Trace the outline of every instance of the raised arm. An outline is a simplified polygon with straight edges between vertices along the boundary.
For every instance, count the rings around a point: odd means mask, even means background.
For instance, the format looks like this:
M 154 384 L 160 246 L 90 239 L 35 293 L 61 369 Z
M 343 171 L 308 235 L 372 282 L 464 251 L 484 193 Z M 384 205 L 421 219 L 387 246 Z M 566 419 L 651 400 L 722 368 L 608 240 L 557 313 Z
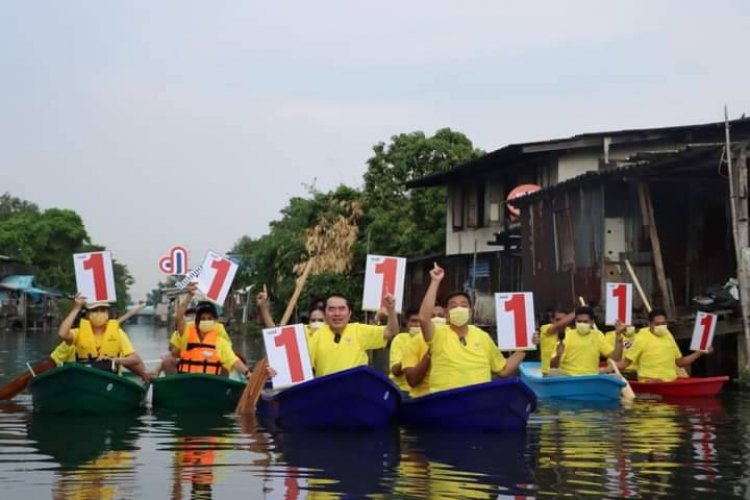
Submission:
M 445 271 L 434 262 L 434 266 L 430 273 L 431 280 L 420 307 L 419 314 L 421 328 L 425 341 L 429 343 L 432 340 L 434 332 L 434 326 L 431 320 L 433 310 L 437 299 L 437 295 L 440 284 L 445 275 Z
M 575 313 L 573 312 L 568 314 L 561 320 L 556 322 L 552 322 L 549 328 L 545 331 L 545 335 L 555 335 L 565 330 L 568 325 L 575 320 Z
M 134 308 L 117 318 L 117 322 L 121 325 L 131 318 L 136 315 L 140 312 L 146 307 L 146 303 L 144 301 L 140 301 Z
M 384 334 L 386 341 L 398 334 L 400 327 L 397 314 L 395 308 L 395 299 L 393 295 L 387 294 L 384 298 L 388 319 Z
M 177 309 L 175 313 L 175 321 L 176 329 L 180 334 L 184 333 L 185 326 L 184 316 L 193 298 L 197 292 L 197 283 L 189 283 L 187 289 L 187 294 L 186 298 L 182 300 L 179 304 Z
M 682 357 L 676 360 L 676 365 L 683 368 L 688 367 L 705 353 L 701 351 L 694 351 L 690 354 Z
M 60 325 L 58 332 L 61 339 L 68 345 L 72 344 L 73 340 L 73 335 L 71 331 L 76 318 L 80 312 L 83 306 L 84 301 L 83 297 L 79 292 L 74 298 L 74 305 L 69 313 Z
M 268 296 L 266 284 L 264 284 L 261 292 L 257 294 L 256 298 L 261 317 L 263 323 L 266 328 L 274 328 L 276 325 L 271 315 L 268 300 Z

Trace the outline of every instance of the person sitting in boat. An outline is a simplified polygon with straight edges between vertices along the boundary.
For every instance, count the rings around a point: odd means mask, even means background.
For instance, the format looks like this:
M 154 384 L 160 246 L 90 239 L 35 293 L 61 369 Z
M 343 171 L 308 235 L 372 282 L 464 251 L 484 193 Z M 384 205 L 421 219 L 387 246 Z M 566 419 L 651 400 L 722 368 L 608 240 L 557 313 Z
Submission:
M 308 322 L 305 326 L 306 337 L 309 342 L 315 332 L 321 328 L 325 323 L 325 309 L 323 301 L 314 301 L 312 306 L 308 314 Z M 271 314 L 269 304 L 267 288 L 264 283 L 262 291 L 257 294 L 256 299 L 263 324 L 267 328 L 273 328 L 277 326 Z
M 568 309 L 561 306 L 557 306 L 550 311 L 549 323 L 545 324 L 540 327 L 540 363 L 542 375 L 546 375 L 549 372 L 551 359 L 560 336 L 560 331 L 564 337 L 566 329 L 575 321 L 575 314 Z
M 660 381 L 669 382 L 678 379 L 678 367 L 685 368 L 689 366 L 705 353 L 697 350 L 688 355 L 683 356 L 674 338 L 668 328 L 666 313 L 660 309 L 654 309 L 648 314 L 649 326 L 640 330 L 637 334 L 632 346 L 618 364 L 620 370 L 626 369 L 632 364 L 636 364 L 639 381 Z
M 622 345 L 623 356 L 631 349 L 637 334 L 637 328 L 633 325 L 626 325 L 616 322 L 614 330 L 609 331 L 604 334 L 605 341 L 614 349 L 616 341 L 619 335 L 621 339 Z M 622 373 L 625 378 L 632 379 L 637 379 L 637 372 L 635 364 L 630 364 L 626 369 L 622 370 Z
M 409 386 L 409 395 L 413 398 L 421 396 L 429 393 L 429 376 L 430 364 L 429 347 L 422 334 L 420 325 L 420 333 L 412 337 L 404 349 L 402 364 L 404 375 Z M 441 305 L 436 305 L 433 309 L 431 321 L 436 326 L 445 326 L 447 323 L 445 310 Z
M 389 377 L 400 390 L 408 394 L 411 388 L 406 379 L 402 364 L 406 351 L 411 340 L 421 335 L 421 328 L 419 318 L 419 311 L 416 309 L 409 309 L 406 314 L 406 327 L 408 331 L 397 335 L 392 339 L 389 351 Z
M 228 373 L 234 370 L 249 378 L 251 371 L 239 357 L 235 354 L 229 341 L 220 335 L 218 325 L 218 315 L 215 306 L 209 302 L 200 302 L 195 309 L 195 321 L 187 323 L 181 320 L 182 332 L 179 346 L 172 346 L 171 358 L 165 358 L 162 368 L 166 374 L 185 373 L 191 374 L 200 373 L 215 375 L 222 375 L 222 369 Z M 176 364 L 171 363 L 170 359 L 178 359 Z
M 86 302 L 80 293 L 75 296 L 73 308 L 61 324 L 58 333 L 63 342 L 74 349 L 67 349 L 64 354 L 59 346 L 53 353 L 53 360 L 57 355 L 60 361 L 85 363 L 107 371 L 119 371 L 120 367 L 124 367 L 142 377 L 145 381 L 149 381 L 150 377 L 146 372 L 144 363 L 133 347 L 126 333 L 122 330 L 118 321 L 110 318 L 110 304 L 106 302 Z M 78 328 L 72 328 L 73 323 L 85 304 L 86 318 L 81 320 Z
M 595 375 L 600 373 L 599 364 L 600 356 L 618 361 L 622 354 L 622 343 L 618 333 L 614 348 L 610 347 L 605 340 L 602 332 L 595 328 L 593 310 L 585 306 L 575 309 L 575 328 L 568 328 L 565 332 L 565 338 L 559 340 L 555 352 L 550 361 L 550 370 L 548 375 L 569 375 L 573 376 L 588 375 Z
M 431 318 L 439 287 L 445 275 L 444 270 L 436 264 L 430 272 L 431 281 L 420 307 L 420 321 L 424 338 L 430 348 L 430 359 L 431 363 L 429 385 L 431 393 L 487 382 L 492 379 L 492 373 L 502 377 L 514 374 L 526 354 L 522 351 L 514 352 L 507 360 L 499 350 L 488 333 L 469 323 L 472 305 L 470 297 L 465 292 L 454 292 L 447 297 L 445 307 L 448 318 L 448 325 L 435 326 Z
M 400 329 L 395 309 L 395 299 L 390 293 L 384 297 L 388 319 L 387 325 L 381 326 L 350 322 L 352 314 L 349 299 L 343 294 L 333 293 L 325 299 L 325 325 L 318 329 L 309 343 L 311 363 L 316 376 L 323 376 L 368 364 L 367 351 L 386 347 L 387 343 Z M 278 373 L 269 365 L 267 374 L 273 378 Z

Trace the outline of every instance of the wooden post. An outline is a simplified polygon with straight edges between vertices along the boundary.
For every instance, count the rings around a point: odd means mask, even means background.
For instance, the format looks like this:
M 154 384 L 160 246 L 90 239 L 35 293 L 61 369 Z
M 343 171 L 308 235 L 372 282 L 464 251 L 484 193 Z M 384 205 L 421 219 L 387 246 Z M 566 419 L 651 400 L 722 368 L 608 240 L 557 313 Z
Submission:
M 747 149 L 747 144 L 743 144 L 740 149 L 734 162 L 730 159 L 728 163 L 733 164 L 734 168 L 730 170 L 729 175 L 734 181 L 730 187 L 730 193 L 731 201 L 734 206 L 733 215 L 733 226 L 735 238 L 735 248 L 739 257 L 737 264 L 737 277 L 739 284 L 740 301 L 742 312 L 745 346 L 744 366 L 740 365 L 740 369 L 746 368 L 750 369 L 750 241 L 750 234 L 748 198 Z M 728 159 L 732 154 L 731 148 L 726 151 Z M 738 356 L 738 361 L 742 360 L 743 356 Z
M 669 318 L 674 318 L 675 314 L 675 308 L 673 303 L 669 291 L 662 255 L 660 242 L 655 222 L 655 218 L 648 185 L 643 181 L 638 182 L 638 190 L 643 219 L 648 226 L 653 257 L 657 278 L 663 301 L 664 308 Z

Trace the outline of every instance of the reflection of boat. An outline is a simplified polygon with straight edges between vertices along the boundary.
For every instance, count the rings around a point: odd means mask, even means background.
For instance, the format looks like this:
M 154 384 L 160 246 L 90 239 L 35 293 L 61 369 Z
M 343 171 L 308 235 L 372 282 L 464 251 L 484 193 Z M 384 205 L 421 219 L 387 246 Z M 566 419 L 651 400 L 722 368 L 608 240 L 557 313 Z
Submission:
M 521 379 L 529 385 L 540 399 L 556 399 L 578 401 L 619 401 L 621 389 L 625 386 L 625 382 L 612 375 L 553 376 L 543 377 L 539 362 L 525 362 L 520 365 Z
M 135 412 L 142 404 L 146 391 L 145 387 L 124 377 L 82 364 L 70 363 L 43 373 L 33 378 L 29 384 L 35 411 L 40 413 L 61 414 L 109 414 Z
M 404 424 L 422 429 L 449 429 L 473 431 L 509 431 L 525 429 L 529 415 L 536 409 L 536 396 L 523 382 L 514 377 L 439 392 L 405 401 L 402 405 L 400 417 Z
M 638 394 L 650 394 L 673 398 L 684 398 L 707 397 L 715 396 L 720 392 L 724 385 L 729 379 L 728 375 L 719 377 L 701 377 L 679 378 L 671 382 L 631 382 L 632 389 Z
M 390 424 L 396 413 L 401 399 L 400 393 L 387 377 L 367 367 L 362 366 L 313 379 L 278 392 L 265 392 L 260 400 L 258 410 L 260 416 L 274 425 L 290 430 L 331 429 L 365 429 L 382 428 Z
M 139 416 L 134 414 L 110 415 L 105 418 L 94 416 L 84 416 L 50 415 L 34 413 L 31 417 L 27 427 L 28 437 L 40 453 L 51 456 L 64 468 L 74 468 L 93 461 L 109 452 L 131 451 L 135 449 L 135 443 L 139 435 Z
M 152 381 L 153 391 L 152 407 L 157 408 L 175 410 L 202 410 L 223 413 L 234 410 L 245 387 L 245 383 L 221 376 L 201 374 L 178 374 L 157 378 Z
M 473 498 L 497 498 L 500 488 L 506 494 L 524 495 L 530 492 L 518 489 L 518 485 L 535 483 L 533 471 L 535 466 L 533 458 L 526 454 L 528 436 L 524 433 L 508 433 L 496 434 L 476 432 L 450 433 L 435 431 L 408 432 L 414 439 L 409 446 L 417 455 L 422 455 L 429 462 L 428 471 L 430 477 L 428 483 L 429 497 L 439 498 L 448 497 Z
M 285 487 L 295 489 L 299 487 L 298 483 L 303 482 L 302 486 L 312 490 L 320 490 L 340 494 L 344 493 L 347 498 L 363 498 L 369 495 L 388 495 L 391 487 L 384 478 L 391 476 L 399 461 L 400 451 L 398 430 L 394 428 L 358 433 L 330 431 L 308 432 L 289 432 L 274 434 L 276 448 L 281 451 L 284 462 L 289 466 L 291 474 L 277 488 Z M 270 498 L 293 498 L 282 492 L 268 492 Z

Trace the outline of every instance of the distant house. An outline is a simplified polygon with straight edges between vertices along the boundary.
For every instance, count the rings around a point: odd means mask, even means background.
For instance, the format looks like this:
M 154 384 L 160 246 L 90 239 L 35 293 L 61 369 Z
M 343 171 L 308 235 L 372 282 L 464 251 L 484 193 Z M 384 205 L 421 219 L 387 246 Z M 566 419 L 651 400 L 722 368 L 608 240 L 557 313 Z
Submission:
M 445 255 L 441 258 L 454 276 L 447 288 L 463 288 L 475 292 L 480 311 L 478 323 L 493 324 L 492 293 L 496 291 L 533 290 L 538 312 L 558 302 L 572 305 L 579 295 L 594 305 L 601 303 L 605 281 L 626 280 L 624 258 L 631 260 L 650 300 L 680 312 L 690 311 L 692 298 L 710 285 L 723 282 L 733 276 L 735 263 L 731 240 L 728 182 L 721 163 L 724 143 L 724 122 L 696 125 L 589 133 L 561 139 L 509 145 L 456 168 L 409 182 L 409 188 L 447 185 L 448 193 Z M 663 257 L 668 288 L 666 296 L 658 285 L 649 229 L 642 217 L 638 183 L 645 183 L 651 199 L 658 232 L 662 234 Z M 412 303 L 418 303 L 427 281 L 428 261 L 411 261 L 408 289 Z M 730 122 L 733 142 L 750 140 L 750 118 Z M 507 199 L 515 188 L 530 184 L 537 191 L 513 202 Z

